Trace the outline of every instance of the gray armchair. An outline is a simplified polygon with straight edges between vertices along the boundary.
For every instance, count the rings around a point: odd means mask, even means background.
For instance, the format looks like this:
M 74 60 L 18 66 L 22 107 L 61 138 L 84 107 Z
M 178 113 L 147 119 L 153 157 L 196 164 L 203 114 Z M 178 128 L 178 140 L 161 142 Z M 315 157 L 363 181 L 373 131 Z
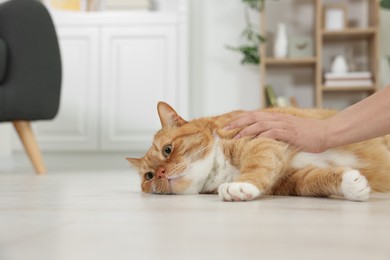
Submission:
M 37 173 L 42 175 L 46 170 L 39 149 L 31 129 L 30 121 L 37 120 L 46 120 L 53 119 L 56 115 L 59 107 L 61 84 L 61 61 L 57 36 L 50 15 L 44 6 L 38 0 L 11 0 L 0 5 L 0 122 L 12 122 Z

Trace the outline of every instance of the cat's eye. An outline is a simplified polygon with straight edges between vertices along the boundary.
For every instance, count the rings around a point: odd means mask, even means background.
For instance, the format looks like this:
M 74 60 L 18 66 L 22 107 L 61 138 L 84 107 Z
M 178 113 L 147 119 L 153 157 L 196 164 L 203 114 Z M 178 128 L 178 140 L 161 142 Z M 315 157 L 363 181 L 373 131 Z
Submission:
M 153 179 L 154 175 L 154 173 L 152 172 L 148 172 L 144 175 L 146 176 L 144 177 L 146 181 L 148 181 L 152 179 Z
M 171 154 L 172 150 L 172 146 L 171 144 L 169 145 L 164 146 L 162 152 L 165 157 L 167 157 Z

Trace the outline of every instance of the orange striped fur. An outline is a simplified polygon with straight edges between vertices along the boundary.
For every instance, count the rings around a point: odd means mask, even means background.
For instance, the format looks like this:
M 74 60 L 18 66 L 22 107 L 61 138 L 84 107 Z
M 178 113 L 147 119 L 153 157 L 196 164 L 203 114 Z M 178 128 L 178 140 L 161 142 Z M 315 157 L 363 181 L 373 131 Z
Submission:
M 207 117 L 193 120 L 188 122 L 181 118 L 167 103 L 159 102 L 158 108 L 162 129 L 156 133 L 152 146 L 142 158 L 127 158 L 130 163 L 138 169 L 142 179 L 141 188 L 146 193 L 173 194 L 219 193 L 223 200 L 233 201 L 251 200 L 263 195 L 330 196 L 334 195 L 343 196 L 347 199 L 361 201 L 368 199 L 370 191 L 381 192 L 390 192 L 390 136 L 378 138 L 329 150 L 323 153 L 315 154 L 303 153 L 283 142 L 267 138 L 250 138 L 232 139 L 239 130 L 227 131 L 220 130 L 239 112 L 234 112 L 214 117 Z M 266 109 L 271 112 L 286 113 L 301 117 L 321 119 L 333 116 L 337 112 L 326 110 L 287 108 Z

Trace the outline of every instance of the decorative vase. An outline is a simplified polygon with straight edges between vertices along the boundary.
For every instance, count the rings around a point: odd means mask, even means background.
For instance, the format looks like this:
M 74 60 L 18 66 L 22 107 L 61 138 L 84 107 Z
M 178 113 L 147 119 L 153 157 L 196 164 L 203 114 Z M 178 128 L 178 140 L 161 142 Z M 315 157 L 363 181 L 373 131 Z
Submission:
M 346 60 L 344 56 L 342 55 L 337 55 L 334 59 L 331 65 L 331 72 L 336 73 L 344 73 L 348 72 L 348 65 Z
M 274 45 L 274 57 L 279 58 L 285 58 L 287 57 L 288 47 L 288 41 L 287 36 L 286 25 L 283 23 L 279 23 L 278 26 L 277 32 Z

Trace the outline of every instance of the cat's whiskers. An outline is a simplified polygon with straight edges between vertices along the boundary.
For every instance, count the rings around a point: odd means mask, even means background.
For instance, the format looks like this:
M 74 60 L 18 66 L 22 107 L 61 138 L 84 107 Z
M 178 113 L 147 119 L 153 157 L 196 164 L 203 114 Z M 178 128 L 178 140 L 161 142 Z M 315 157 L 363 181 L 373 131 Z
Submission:
M 155 181 L 151 187 L 152 187 L 152 193 L 160 194 L 165 193 L 167 193 L 167 191 L 162 183 L 157 183 Z M 170 185 L 169 184 L 167 185 L 169 188 L 169 192 L 172 192 Z
M 210 149 L 210 146 L 207 146 L 186 158 L 185 159 L 184 161 L 176 165 L 169 171 L 174 172 L 179 169 L 182 168 L 184 169 L 185 168 L 192 163 L 194 158 L 196 157 L 201 153 Z
M 177 172 L 181 174 L 175 176 L 167 177 L 168 181 L 166 184 L 167 184 L 169 189 L 169 193 L 172 193 L 172 188 L 170 180 L 176 179 L 181 177 L 185 174 L 181 172 L 185 169 L 197 159 L 200 154 L 210 151 L 214 146 L 214 143 L 205 147 L 204 147 L 198 151 L 184 159 L 184 161 L 176 165 L 171 169 L 170 170 L 171 174 Z M 152 186 L 153 188 L 153 193 L 158 193 L 158 194 L 167 192 L 167 190 L 162 183 L 156 183 Z
M 187 157 L 182 164 L 185 164 L 187 166 L 194 162 L 200 154 L 204 152 L 208 152 L 212 147 L 214 145 L 211 145 L 207 146 L 203 148 L 195 153 Z
M 204 152 L 208 152 L 210 150 L 214 147 L 214 143 L 205 147 L 204 147 L 195 153 L 189 156 L 182 162 L 176 165 L 171 169 L 170 168 L 170 172 L 174 173 L 176 172 L 180 172 L 180 171 L 185 169 L 186 168 L 196 160 L 200 154 Z M 178 176 L 174 176 L 171 178 L 170 179 L 181 177 L 180 175 Z

